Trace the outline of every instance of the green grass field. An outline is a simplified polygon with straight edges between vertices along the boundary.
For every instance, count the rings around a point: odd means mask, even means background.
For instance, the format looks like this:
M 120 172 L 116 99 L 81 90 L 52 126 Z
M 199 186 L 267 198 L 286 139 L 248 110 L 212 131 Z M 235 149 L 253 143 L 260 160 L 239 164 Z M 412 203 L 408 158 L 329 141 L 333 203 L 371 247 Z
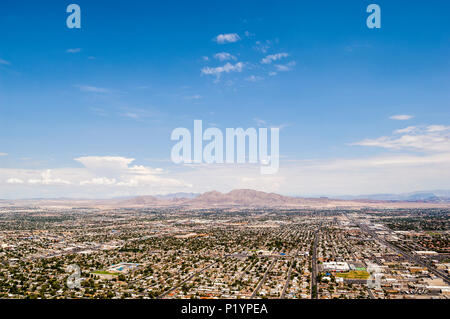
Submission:
M 106 271 L 95 271 L 91 273 L 96 274 L 100 274 L 109 275 L 118 276 L 118 274 L 116 273 L 114 273 Z
M 371 276 L 370 275 L 367 271 L 363 271 L 357 270 L 355 271 L 351 271 L 344 273 L 338 273 L 337 272 L 336 277 L 339 277 L 349 279 L 367 279 Z

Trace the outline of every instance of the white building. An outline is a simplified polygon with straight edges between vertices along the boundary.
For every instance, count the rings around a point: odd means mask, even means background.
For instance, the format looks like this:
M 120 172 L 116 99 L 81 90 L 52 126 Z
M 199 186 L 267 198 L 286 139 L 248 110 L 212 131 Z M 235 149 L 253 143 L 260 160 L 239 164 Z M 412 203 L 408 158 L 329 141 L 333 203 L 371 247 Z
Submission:
M 326 271 L 342 272 L 346 272 L 350 270 L 348 263 L 344 262 L 324 262 L 323 265 L 323 270 Z

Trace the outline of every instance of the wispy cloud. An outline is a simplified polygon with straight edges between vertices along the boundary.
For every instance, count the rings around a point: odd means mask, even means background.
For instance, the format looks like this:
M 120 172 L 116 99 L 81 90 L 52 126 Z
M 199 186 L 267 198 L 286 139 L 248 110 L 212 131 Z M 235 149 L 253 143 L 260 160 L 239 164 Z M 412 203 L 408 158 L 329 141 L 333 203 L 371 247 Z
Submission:
M 237 58 L 229 53 L 225 52 L 222 52 L 215 54 L 214 57 L 215 58 L 221 61 L 232 60 L 236 60 Z
M 277 128 L 281 130 L 285 128 L 289 127 L 293 124 L 287 123 L 280 123 L 282 124 L 275 125 L 271 125 L 271 128 Z
M 263 126 L 267 125 L 267 122 L 265 120 L 258 118 L 256 118 L 252 119 L 256 122 L 257 126 Z
M 269 64 L 273 62 L 281 59 L 284 58 L 288 57 L 289 55 L 288 53 L 282 52 L 283 53 L 271 54 L 273 55 L 268 55 L 261 60 L 261 63 L 264 64 Z
M 399 134 L 408 133 L 412 132 L 416 130 L 416 127 L 414 126 L 410 126 L 408 127 L 394 131 L 395 134 Z
M 265 120 L 258 118 L 254 118 L 253 120 L 255 121 L 258 127 L 264 127 L 277 128 L 281 130 L 287 127 L 291 126 L 292 125 L 288 123 L 284 123 L 277 125 L 271 124 L 269 123 Z
M 265 42 L 257 41 L 255 42 L 255 46 L 252 48 L 255 50 L 262 53 L 266 54 L 269 49 L 270 49 L 271 45 L 271 41 L 267 40 Z
M 90 110 L 95 114 L 102 117 L 106 117 L 108 116 L 108 112 L 104 109 L 103 108 L 91 107 Z
M 122 107 L 121 110 L 122 111 L 118 113 L 119 116 L 132 119 L 135 120 L 143 120 L 143 119 L 152 117 L 156 114 L 148 110 L 139 108 L 127 107 Z
M 66 52 L 69 53 L 78 53 L 82 51 L 82 49 L 80 48 L 69 48 L 71 49 L 67 49 Z
M 358 49 L 368 49 L 372 48 L 372 45 L 369 43 L 355 43 L 345 46 L 345 51 L 350 52 L 352 52 Z
M 123 112 L 125 113 L 120 113 L 121 116 L 126 117 L 137 120 L 138 119 L 142 118 L 141 117 L 139 114 L 132 112 Z
M 187 100 L 198 100 L 203 98 L 204 97 L 199 94 L 195 94 L 193 95 L 183 97 Z
M 394 115 L 389 117 L 389 119 L 396 120 L 409 120 L 413 118 L 413 116 L 412 115 L 408 115 L 402 114 L 404 115 Z
M 366 139 L 356 143 L 351 144 L 353 145 L 378 147 L 389 149 L 402 150 L 411 150 L 431 152 L 450 152 L 450 126 L 436 125 L 429 125 L 431 126 L 419 127 L 409 127 L 394 131 L 394 136 L 384 136 L 374 139 Z
M 10 62 L 0 58 L 0 64 L 5 65 L 10 65 L 11 63 Z
M 255 82 L 260 81 L 264 79 L 263 77 L 254 75 L 250 75 L 249 77 L 245 78 L 245 80 L 251 82 Z
M 84 92 L 99 93 L 108 93 L 111 91 L 105 88 L 98 87 L 86 85 L 74 85 L 74 87 L 76 87 L 80 89 L 80 90 Z
M 8 154 L 9 153 L 0 152 L 0 157 L 3 156 L 7 156 Z
M 237 33 L 230 33 L 226 34 L 220 34 L 214 38 L 214 42 L 215 40 L 218 44 L 233 43 L 238 41 L 241 39 Z

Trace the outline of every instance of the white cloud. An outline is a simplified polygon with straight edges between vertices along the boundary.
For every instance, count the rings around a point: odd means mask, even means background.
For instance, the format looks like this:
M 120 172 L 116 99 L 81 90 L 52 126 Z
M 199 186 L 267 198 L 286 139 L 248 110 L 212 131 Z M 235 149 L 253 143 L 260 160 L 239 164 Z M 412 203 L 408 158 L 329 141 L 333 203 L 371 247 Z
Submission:
M 9 153 L 0 152 L 0 157 L 3 156 L 7 156 L 8 154 Z
M 41 178 L 35 179 L 30 179 L 28 180 L 28 184 L 33 184 L 52 185 L 67 185 L 72 183 L 68 181 L 60 178 L 54 178 L 52 175 L 52 170 L 48 169 L 41 173 Z
M 77 53 L 81 52 L 82 49 L 80 48 L 69 48 L 71 49 L 67 49 L 66 52 L 69 53 Z
M 292 69 L 296 64 L 296 62 L 294 61 L 292 61 L 288 63 L 283 65 L 279 64 L 276 64 L 275 67 L 277 71 L 282 72 L 286 72 L 292 70 Z
M 16 178 L 11 178 L 7 179 L 6 183 L 9 184 L 23 184 L 24 182 L 23 180 Z
M 354 145 L 379 147 L 388 149 L 403 150 L 407 150 L 445 152 L 450 151 L 450 126 L 434 125 L 419 128 L 415 127 L 409 127 L 395 131 L 393 136 L 384 136 L 374 139 L 366 139 L 353 144 Z
M 10 62 L 0 58 L 0 64 L 6 65 L 10 65 Z
M 413 118 L 413 116 L 412 115 L 408 115 L 402 114 L 404 115 L 394 115 L 389 117 L 389 119 L 396 120 L 408 120 Z
M 234 65 L 228 62 L 223 66 L 213 68 L 209 67 L 206 67 L 201 70 L 202 75 L 203 74 L 210 75 L 215 75 L 220 76 L 221 73 L 226 72 L 224 73 L 235 72 L 241 72 L 244 66 L 243 62 L 239 62 L 235 64 Z
M 214 57 L 215 58 L 221 61 L 232 60 L 236 60 L 237 58 L 229 53 L 225 52 L 222 52 L 215 54 Z
M 75 197 L 98 198 L 117 196 L 140 195 L 154 194 L 164 192 L 176 192 L 188 189 L 193 186 L 167 171 L 160 168 L 153 168 L 142 165 L 131 165 L 135 159 L 117 156 L 84 156 L 74 159 L 83 166 L 81 167 L 58 168 L 52 169 L 30 169 L 0 168 L 0 198 L 56 197 Z
M 214 38 L 214 42 L 215 41 L 219 44 L 231 43 L 239 41 L 240 39 L 239 35 L 236 33 L 230 33 L 228 34 L 220 34 Z
M 287 53 L 281 52 L 283 53 L 280 53 L 269 55 L 263 58 L 261 61 L 262 64 L 269 64 L 273 62 L 289 56 L 289 54 Z
M 85 156 L 83 157 L 75 158 L 74 160 L 79 162 L 84 165 L 87 169 L 98 170 L 114 170 L 127 169 L 129 164 L 135 160 L 132 158 L 128 158 L 116 156 Z
M 159 175 L 166 175 L 166 172 L 160 168 L 155 169 L 140 165 L 130 165 L 134 160 L 133 158 L 129 158 L 113 156 L 89 156 L 77 158 L 75 160 L 83 164 L 91 173 L 101 177 L 96 177 L 90 180 L 82 181 L 83 185 L 111 185 L 131 187 L 147 186 L 151 185 L 156 186 L 188 186 L 187 184 L 179 180 Z

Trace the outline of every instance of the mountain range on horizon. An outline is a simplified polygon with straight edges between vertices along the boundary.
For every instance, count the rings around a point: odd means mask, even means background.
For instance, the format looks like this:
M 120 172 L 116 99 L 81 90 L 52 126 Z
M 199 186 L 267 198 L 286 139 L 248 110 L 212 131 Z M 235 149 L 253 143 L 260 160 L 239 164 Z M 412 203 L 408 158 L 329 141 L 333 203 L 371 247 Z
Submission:
M 135 207 L 175 207 L 191 209 L 198 208 L 202 209 L 217 208 L 361 208 L 365 207 L 380 208 L 407 208 L 450 207 L 450 196 L 446 196 L 449 192 L 445 191 L 425 192 L 418 192 L 403 194 L 383 194 L 352 196 L 343 196 L 339 198 L 319 197 L 301 197 L 287 196 L 248 189 L 238 189 L 225 193 L 211 191 L 200 194 L 194 193 L 176 193 L 172 194 L 124 197 L 109 199 L 71 199 L 67 198 L 51 199 L 0 200 L 0 204 L 4 206 L 31 206 L 44 207 L 49 206 L 60 207 L 95 207 L 112 208 Z
M 269 193 L 248 189 L 237 189 L 227 193 L 223 193 L 216 191 L 210 191 L 202 194 L 190 193 L 182 193 L 170 194 L 162 196 L 160 195 L 148 197 L 149 196 L 142 196 L 136 197 L 132 200 L 140 201 L 151 198 L 152 203 L 156 199 L 171 199 L 180 202 L 193 203 L 202 202 L 213 205 L 221 204 L 225 203 L 245 206 L 254 203 L 263 203 L 269 206 L 278 205 L 288 205 L 295 204 L 299 201 L 325 202 L 330 201 L 366 201 L 409 202 L 442 203 L 450 203 L 450 191 L 417 192 L 398 194 L 376 194 L 353 196 L 342 196 L 330 197 L 326 196 L 316 197 L 292 196 L 285 196 L 274 193 Z
M 292 196 L 290 197 L 303 198 L 322 198 L 346 200 L 369 200 L 392 201 L 418 201 L 443 202 L 450 201 L 450 190 L 433 190 L 431 191 L 418 191 L 406 193 L 384 193 L 376 194 L 354 195 L 340 195 L 332 196 L 334 195 L 312 196 Z M 180 193 L 175 193 L 152 195 L 157 198 L 162 199 L 187 198 L 192 199 L 202 195 L 202 193 L 196 193 L 178 192 Z M 134 198 L 131 196 L 127 198 Z
M 450 190 L 433 190 L 429 191 L 419 191 L 404 193 L 377 193 L 373 194 L 351 195 L 286 195 L 277 194 L 276 195 L 295 198 L 327 199 L 348 200 L 369 200 L 392 201 L 450 201 Z M 169 193 L 150 195 L 136 195 L 122 196 L 111 198 L 104 198 L 102 200 L 125 200 L 143 197 L 166 200 L 179 199 L 193 199 L 202 195 L 211 193 L 214 194 L 222 194 L 221 192 L 214 190 L 202 193 L 186 192 Z M 27 198 L 15 199 L 18 200 L 95 200 L 91 198 L 71 197 L 43 198 Z M 237 192 L 243 192 L 248 195 L 250 191 L 270 194 L 276 194 L 272 192 L 268 193 L 263 191 L 248 189 L 236 189 L 225 194 L 237 194 Z M 14 199 L 0 199 L 0 201 L 14 201 Z M 96 198 L 100 201 L 102 198 Z

